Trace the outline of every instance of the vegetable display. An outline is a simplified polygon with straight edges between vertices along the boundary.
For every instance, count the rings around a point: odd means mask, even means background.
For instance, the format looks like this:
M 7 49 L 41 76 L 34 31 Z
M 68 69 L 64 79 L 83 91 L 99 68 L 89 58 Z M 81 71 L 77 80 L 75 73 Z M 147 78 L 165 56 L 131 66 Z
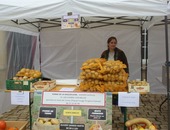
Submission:
M 41 77 L 42 73 L 40 71 L 26 68 L 22 68 L 22 69 L 18 71 L 15 77 L 13 77 L 13 80 L 32 80 L 32 79 Z
M 61 122 L 61 120 L 55 118 L 49 119 L 51 118 L 39 118 L 38 121 L 38 123 L 45 125 L 59 125 Z
M 118 60 L 116 61 L 111 61 L 113 60 L 106 61 L 105 59 L 99 58 L 93 58 L 88 60 L 83 63 L 81 68 L 82 72 L 80 74 L 80 80 L 82 81 L 80 84 L 80 90 L 85 91 L 94 91 L 103 92 L 114 92 L 123 91 L 127 91 L 127 81 L 128 75 L 125 71 L 126 65 L 122 63 L 122 62 Z

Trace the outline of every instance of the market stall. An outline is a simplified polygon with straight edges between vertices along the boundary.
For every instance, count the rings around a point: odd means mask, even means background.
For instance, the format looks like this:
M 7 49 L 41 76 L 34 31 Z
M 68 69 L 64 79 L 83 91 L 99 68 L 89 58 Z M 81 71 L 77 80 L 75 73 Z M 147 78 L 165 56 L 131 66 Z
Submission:
M 100 126 L 102 130 L 103 129 L 112 129 L 112 100 L 112 95 L 118 95 L 121 100 L 118 100 L 118 105 L 125 107 L 139 107 L 139 93 L 145 93 L 149 92 L 149 85 L 144 81 L 140 82 L 134 81 L 127 83 L 128 74 L 123 70 L 127 66 L 119 61 L 106 61 L 105 59 L 97 58 L 93 58 L 95 59 L 90 59 L 83 63 L 81 68 L 82 72 L 80 73 L 79 80 L 61 80 L 37 81 L 40 76 L 41 76 L 41 72 L 24 68 L 17 72 L 15 77 L 11 80 L 7 80 L 6 83 L 8 91 L 11 92 L 12 99 L 11 103 L 14 103 L 20 105 L 30 105 L 30 128 L 34 130 L 43 129 L 74 129 L 72 128 L 81 129 L 92 129 L 95 124 Z M 33 104 L 29 101 L 31 101 L 30 95 L 29 93 L 34 93 L 33 100 Z M 126 111 L 124 114 L 124 122 L 126 122 Z M 124 101 L 127 97 L 132 99 L 129 101 Z M 75 118 L 82 118 L 82 122 L 81 122 Z M 21 92 L 26 90 L 28 95 L 27 96 L 25 91 L 22 95 Z M 26 104 L 25 99 L 30 99 L 27 103 Z M 91 123 L 86 123 L 85 119 L 86 120 Z M 126 92 L 136 92 L 134 93 L 128 93 Z M 89 114 L 90 110 L 93 113 Z M 71 120 L 67 120 L 68 117 Z
M 157 0 L 149 1 L 112 1 L 75 1 L 63 1 L 65 0 L 49 2 L 37 0 L 37 5 L 35 2 L 29 1 L 30 2 L 22 1 L 19 5 L 14 2 L 8 1 L 3 1 L 1 4 L 0 9 L 6 8 L 6 11 L 0 16 L 1 22 L 1 29 L 4 30 L 18 32 L 31 35 L 37 35 L 37 45 L 41 48 L 37 48 L 35 61 L 39 61 L 40 62 L 35 62 L 34 67 L 41 70 L 44 75 L 53 79 L 58 78 L 77 78 L 79 71 L 80 66 L 83 61 L 91 57 L 91 55 L 80 55 L 83 51 L 84 46 L 90 45 L 89 50 L 94 53 L 94 48 L 91 51 L 91 43 L 86 44 L 87 37 L 83 37 L 84 31 L 90 32 L 86 30 L 77 31 L 70 30 L 64 31 L 59 29 L 57 33 L 58 39 L 58 43 L 57 47 L 61 50 L 53 50 L 54 45 L 54 41 L 47 43 L 46 40 L 51 39 L 52 35 L 48 35 L 48 37 L 43 37 L 49 32 L 44 29 L 54 27 L 60 27 L 61 21 L 58 22 L 58 18 L 60 18 L 64 13 L 65 15 L 69 12 L 78 13 L 86 20 L 84 22 L 82 19 L 82 28 L 86 29 L 95 28 L 99 26 L 107 26 L 112 24 L 116 24 L 121 25 L 125 22 L 129 25 L 128 21 L 132 22 L 131 26 L 136 25 L 136 28 L 133 28 L 131 32 L 136 33 L 137 31 L 137 36 L 133 40 L 128 41 L 129 43 L 136 39 L 137 43 L 140 43 L 140 34 L 141 30 L 148 29 L 153 25 L 162 21 L 167 14 L 167 1 L 161 1 Z M 119 31 L 103 33 L 104 35 L 102 38 L 106 39 L 109 35 L 125 36 L 127 37 L 124 40 L 120 41 L 122 47 L 127 48 L 127 47 L 124 43 L 129 37 L 127 36 L 129 29 L 127 29 L 127 33 L 123 34 L 124 30 L 121 32 L 119 29 Z M 113 21 L 108 22 L 103 25 L 99 24 L 102 20 L 100 18 L 100 22 L 97 22 L 98 20 L 94 18 L 91 23 L 90 16 L 95 16 L 104 17 L 106 21 L 106 17 L 112 17 Z M 136 72 L 141 66 L 138 64 L 134 71 L 132 79 L 139 76 Z M 66 45 L 61 47 L 61 45 L 65 36 L 61 40 L 60 37 L 66 34 L 67 39 L 64 45 Z M 68 56 L 59 57 L 62 56 L 60 52 L 66 49 Z M 133 63 L 133 57 L 130 62 L 133 70 L 136 67 L 132 66 L 137 62 Z M 98 32 L 97 36 L 101 36 L 100 30 L 95 30 L 94 33 Z M 93 35 L 93 29 L 90 34 L 89 37 L 95 36 L 97 35 Z M 97 57 L 99 56 L 99 51 L 93 55 Z M 79 44 L 83 38 L 83 42 L 84 41 L 80 48 Z M 129 54 L 129 59 L 131 56 L 136 56 L 133 53 Z M 56 62 L 51 62 L 58 55 Z M 53 55 L 49 55 L 55 51 L 59 52 Z M 97 49 L 101 49 L 100 46 L 105 47 L 102 43 Z M 81 34 L 82 33 L 77 39 L 75 38 L 77 34 Z M 98 24 L 94 26 L 91 26 L 94 22 Z M 74 36 L 70 37 L 70 33 L 74 33 Z M 127 52 L 131 52 L 130 47 L 127 50 Z M 94 41 L 100 41 L 100 40 L 104 43 L 102 39 Z M 145 56 L 143 60 L 148 60 Z M 136 61 L 140 63 L 141 59 Z M 132 19 L 128 19 L 131 15 Z M 139 44 L 133 44 L 137 46 L 141 44 Z M 65 68 L 62 71 L 61 67 Z M 51 30 L 52 33 L 55 28 Z M 50 23 L 53 26 L 49 26 Z M 95 44 L 95 48 L 98 44 Z M 138 19 L 135 21 L 136 17 Z M 72 58 L 70 62 L 70 57 Z M 57 69 L 57 72 L 54 70 Z M 120 35 L 120 31 L 122 34 Z M 72 43 L 76 42 L 76 44 Z M 89 52 L 86 54 L 90 54 Z M 128 16 L 124 17 L 121 16 Z M 39 9 L 39 11 L 36 10 Z M 55 37 L 55 35 L 52 36 Z
M 37 48 L 34 61 L 34 67 L 41 70 L 45 76 L 55 79 L 56 78 L 77 78 L 80 71 L 79 69 L 82 62 L 92 57 L 99 57 L 102 50 L 106 47 L 104 43 L 107 38 L 111 35 L 115 35 L 120 38 L 119 41 L 119 45 L 127 54 L 129 60 L 130 66 L 131 79 L 142 78 L 140 74 L 141 72 L 140 68 L 142 68 L 141 63 L 143 61 L 147 61 L 146 57 L 141 58 L 140 53 L 141 41 L 141 26 L 143 31 L 145 29 L 149 29 L 155 24 L 163 24 L 164 15 L 168 14 L 167 13 L 168 6 L 166 1 L 141 1 L 143 2 L 135 1 L 121 2 L 117 1 L 111 2 L 107 1 L 107 2 L 98 1 L 96 5 L 95 2 L 85 1 L 87 2 L 81 1 L 66 2 L 61 0 L 56 2 L 54 1 L 52 2 L 54 7 L 52 11 L 48 9 L 47 2 L 38 2 L 39 4 L 35 5 L 30 1 L 27 8 L 23 8 L 28 4 L 26 2 L 22 2 L 18 8 L 19 11 L 15 13 L 15 6 L 17 9 L 17 5 L 15 2 L 11 2 L 7 1 L 2 3 L 1 8 L 8 7 L 8 9 L 14 11 L 7 11 L 2 15 L 1 20 L 1 29 L 4 30 L 18 32 L 30 35 L 39 36 L 41 37 L 37 39 Z M 80 14 L 82 20 L 81 21 L 82 25 L 80 26 L 84 29 L 74 30 L 60 30 L 61 18 L 63 15 L 67 15 L 68 12 L 72 12 L 74 14 Z M 149 81 L 151 84 L 154 93 L 157 89 L 161 90 L 162 86 L 156 85 L 157 81 L 149 76 Z M 102 8 L 99 16 L 99 11 L 92 9 L 102 7 L 105 3 L 107 8 Z M 144 62 L 149 64 L 152 63 L 147 67 L 154 67 L 155 60 L 152 62 Z M 32 11 L 37 7 L 41 8 L 39 13 Z M 154 75 L 153 68 L 150 68 L 148 74 Z M 88 52 L 84 51 L 84 45 L 88 50 Z M 96 29 L 94 28 L 101 27 L 106 27 L 106 28 Z M 136 52 L 130 50 L 132 46 Z M 157 63 L 158 64 L 166 62 L 162 60 L 161 62 Z M 61 8 L 67 8 L 67 10 L 61 10 Z M 45 10 L 48 10 L 48 13 L 44 13 Z M 84 9 L 88 8 L 88 13 Z M 41 47 L 39 51 L 39 44 L 41 44 Z M 51 51 L 55 52 L 57 53 L 48 53 Z M 160 88 L 155 88 L 155 86 L 160 86 Z M 64 56 L 63 53 L 69 54 Z M 64 68 L 66 69 L 62 69 L 63 65 L 65 65 Z M 74 5 L 69 7 L 69 4 Z M 9 14 L 13 12 L 14 15 Z M 156 74 L 161 73 L 157 71 Z M 9 6 L 13 4 L 13 7 Z M 138 12 L 134 11 L 138 9 Z M 24 13 L 25 11 L 30 13 Z M 55 17 L 57 19 L 52 19 Z M 153 34 L 148 34 L 151 36 Z M 66 35 L 68 39 L 65 38 Z M 57 41 L 57 44 L 54 42 Z M 50 16 L 47 14 L 51 14 Z M 42 19 L 38 19 L 38 17 Z M 105 22 L 101 22 L 104 20 Z M 161 54 L 161 58 L 163 57 Z M 97 49 L 94 51 L 92 50 Z

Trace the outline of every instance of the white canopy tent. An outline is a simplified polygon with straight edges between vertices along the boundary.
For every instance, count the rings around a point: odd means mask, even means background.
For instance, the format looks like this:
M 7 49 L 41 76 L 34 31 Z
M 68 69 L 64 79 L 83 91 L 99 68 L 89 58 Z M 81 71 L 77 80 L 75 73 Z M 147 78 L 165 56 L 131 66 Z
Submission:
M 51 1 L 41 0 L 29 0 L 31 1 L 23 0 L 19 0 L 15 1 L 9 0 L 5 0 L 7 1 L 1 1 L 0 4 L 0 9 L 2 12 L 0 16 L 2 21 L 3 20 L 20 19 L 47 18 L 48 19 L 60 17 L 69 12 L 71 12 L 81 14 L 81 16 L 112 16 L 110 17 L 117 16 L 162 16 L 167 14 L 167 1 L 165 0 L 145 0 L 141 1 L 135 0 L 113 0 L 115 1 L 109 0 L 104 1 L 100 0 L 66 0 L 55 0 Z
M 72 12 L 74 14 L 79 14 L 83 17 L 88 17 L 88 21 L 91 20 L 89 17 L 94 16 L 115 17 L 115 18 L 113 22 L 114 25 L 118 21 L 117 17 L 124 16 L 131 16 L 132 18 L 139 19 L 143 19 L 148 20 L 148 17 L 150 20 L 150 16 L 163 16 L 167 15 L 167 11 L 168 7 L 167 4 L 167 0 L 145 0 L 141 1 L 137 0 L 108 0 L 104 1 L 100 0 L 57 0 L 50 1 L 42 0 L 29 0 L 31 1 L 23 0 L 19 0 L 15 1 L 9 0 L 5 0 L 7 1 L 1 1 L 0 4 L 0 8 L 1 12 L 0 17 L 0 21 L 4 24 L 2 25 L 12 26 L 18 26 L 11 21 L 11 20 L 15 21 L 19 25 L 19 28 L 22 28 L 36 32 L 43 27 L 42 22 L 45 18 L 48 22 L 50 21 L 56 24 L 54 20 L 54 19 L 59 18 L 61 18 L 64 14 L 65 16 L 68 12 Z M 6 26 L 1 26 L 1 30 L 2 29 L 8 30 Z M 27 26 L 31 24 L 32 24 L 34 28 Z M 156 22 L 155 18 L 152 21 Z M 38 29 L 36 28 L 34 27 L 38 27 Z M 159 20 L 160 22 L 160 17 Z
M 162 21 L 166 15 L 170 14 L 170 7 L 167 0 L 113 0 L 55 0 L 51 1 L 43 0 L 6 0 L 4 1 L 0 1 L 0 30 L 16 32 L 40 37 L 41 41 L 37 41 L 37 44 L 41 43 L 41 56 L 39 55 L 39 51 L 37 51 L 35 59 L 35 67 L 38 68 L 40 67 L 44 75 L 51 78 L 75 78 L 79 73 L 79 69 L 82 62 L 87 59 L 93 57 L 99 57 L 101 52 L 106 48 L 106 41 L 109 36 L 115 35 L 118 39 L 120 48 L 124 50 L 128 58 L 130 66 L 131 79 L 140 78 L 140 34 L 141 28 L 148 29 L 152 27 L 156 24 L 162 24 Z M 82 26 L 87 28 L 75 30 L 60 30 L 60 19 L 63 15 L 67 15 L 68 11 L 74 14 L 79 14 L 83 17 Z M 155 70 L 155 66 L 151 64 L 148 69 L 151 78 L 148 77 L 152 84 L 151 86 L 160 86 L 150 89 L 155 93 L 155 88 L 161 91 L 162 89 L 162 85 L 155 84 L 155 80 L 152 76 L 156 73 L 156 76 L 159 77 L 161 72 L 160 68 L 159 71 Z M 164 25 L 162 28 L 157 27 L 150 31 L 149 35 L 153 41 L 149 41 L 154 44 L 154 40 L 161 40 L 159 34 L 155 34 L 157 38 L 151 34 L 158 30 L 163 35 Z M 165 62 L 163 58 L 161 62 L 156 62 L 160 67 L 162 62 Z M 0 105 L 4 102 L 2 97 L 0 100 Z M 40 56 L 42 60 L 40 64 L 36 63 L 39 61 Z M 2 112 L 7 110 L 4 105 Z M 106 20 L 106 22 L 99 22 L 102 20 Z M 99 26 L 104 26 L 100 28 L 96 28 Z M 166 43 L 161 41 L 161 44 Z M 150 55 L 155 54 L 151 52 Z M 152 61 L 158 61 L 156 59 Z M 126 22 L 126 24 L 122 23 Z

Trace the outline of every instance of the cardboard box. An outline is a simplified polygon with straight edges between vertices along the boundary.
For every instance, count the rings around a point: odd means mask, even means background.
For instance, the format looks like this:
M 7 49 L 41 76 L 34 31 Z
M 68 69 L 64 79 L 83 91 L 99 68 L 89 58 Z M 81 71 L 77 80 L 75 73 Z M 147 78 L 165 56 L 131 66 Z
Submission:
M 128 92 L 145 92 L 143 93 L 148 92 L 150 92 L 150 86 L 148 82 L 146 86 L 135 86 L 129 83 L 128 86 Z
M 41 80 L 43 81 L 38 81 L 33 84 L 31 90 L 41 90 L 48 91 L 52 89 L 56 86 L 56 81 L 54 80 Z
M 26 130 L 26 126 L 28 123 L 28 121 L 5 121 L 7 125 L 6 130 L 10 127 L 16 127 L 20 130 Z

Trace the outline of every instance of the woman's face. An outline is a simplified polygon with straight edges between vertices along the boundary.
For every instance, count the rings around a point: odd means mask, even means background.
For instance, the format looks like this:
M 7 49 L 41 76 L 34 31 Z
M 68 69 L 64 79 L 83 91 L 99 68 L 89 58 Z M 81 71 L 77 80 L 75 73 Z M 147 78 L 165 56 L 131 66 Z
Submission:
M 114 50 L 117 44 L 116 40 L 114 39 L 112 39 L 108 44 L 109 51 L 110 50 Z

